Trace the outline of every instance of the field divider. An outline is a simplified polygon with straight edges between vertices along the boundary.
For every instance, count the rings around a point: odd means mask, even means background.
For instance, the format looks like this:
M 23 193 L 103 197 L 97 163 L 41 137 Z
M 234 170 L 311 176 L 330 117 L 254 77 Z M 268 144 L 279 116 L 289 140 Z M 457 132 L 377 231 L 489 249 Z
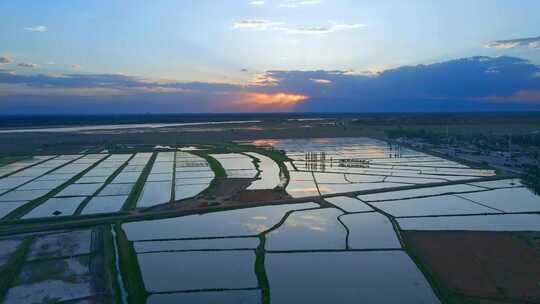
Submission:
M 151 171 L 155 161 L 157 157 L 157 153 L 153 152 L 152 151 L 152 155 L 146 164 L 144 168 L 139 177 L 133 186 L 133 187 L 121 210 L 127 211 L 128 210 L 134 210 L 137 206 L 138 200 L 141 193 L 145 185 L 146 180 Z
M 118 255 L 119 266 L 122 280 L 127 292 L 127 302 L 131 304 L 144 304 L 148 295 L 146 290 L 137 258 L 137 254 L 134 249 L 131 241 L 129 241 L 124 231 L 118 222 L 114 226 Z
M 175 202 L 176 190 L 175 192 L 176 182 L 176 171 L 177 155 L 178 151 L 176 151 L 174 152 L 173 163 L 172 180 L 171 184 L 172 186 L 170 199 L 169 203 L 173 203 Z
M 80 215 L 83 210 L 93 198 L 97 195 L 115 179 L 129 163 L 129 161 L 135 157 L 135 154 L 132 154 L 128 160 L 127 160 L 108 177 L 103 184 L 103 185 L 96 190 L 93 195 L 89 196 L 83 200 L 76 210 L 73 215 Z
M 80 157 L 76 158 L 56 167 L 55 167 L 48 171 L 42 174 L 23 183 L 6 191 L 2 192 L 0 192 L 0 196 L 1 196 L 10 192 L 15 191 L 24 186 L 38 179 L 54 172 L 55 171 L 64 167 L 84 157 L 86 155 L 81 155 Z
M 63 190 L 68 186 L 72 184 L 81 177 L 100 163 L 110 156 L 106 156 L 93 164 L 86 169 L 80 172 L 59 186 L 53 189 L 46 194 L 23 205 L 17 208 L 4 217 L 3 220 L 9 220 L 18 219 L 23 216 L 36 207 L 40 205 L 57 194 Z M 72 163 L 85 157 L 87 155 L 83 155 L 80 157 L 72 160 L 62 165 L 51 170 L 36 178 L 37 179 L 44 176 L 52 173 L 57 170 L 62 168 Z M 25 184 L 19 186 L 19 187 L 25 185 Z M 29 183 L 34 180 L 27 182 Z
M 506 211 L 493 207 L 490 206 L 479 202 L 462 196 L 458 194 L 453 195 L 456 196 L 471 202 L 478 205 L 491 209 L 504 214 L 507 213 Z M 491 191 L 493 190 L 489 190 L 487 191 Z
M 58 155 L 54 155 L 49 158 L 42 160 L 38 162 L 25 167 L 19 169 L 9 173 L 2 175 L 0 175 L 0 179 L 3 178 L 8 177 L 12 175 L 22 171 L 33 167 L 41 164 L 47 161 L 54 159 L 58 157 Z M 17 160 L 4 164 L 1 165 L 1 168 L 2 167 L 15 163 L 19 161 L 22 161 L 28 158 L 29 157 L 24 157 L 24 158 Z
M 12 253 L 8 259 L 6 264 L 2 267 L 0 267 L 0 273 L 2 274 L 0 277 L 0 302 L 4 302 L 3 301 L 12 283 L 16 278 L 25 262 L 29 249 L 33 242 L 34 238 L 32 237 L 28 237 L 23 240 L 19 245 L 16 250 Z
M 387 217 L 391 223 L 394 230 L 403 250 L 411 259 L 417 266 L 420 271 L 424 276 L 434 292 L 441 302 L 442 303 L 447 303 L 447 301 L 444 290 L 437 282 L 441 281 L 437 280 L 432 271 L 423 265 L 419 257 L 414 254 L 409 243 L 407 241 L 406 234 L 401 228 L 398 222 L 395 217 L 388 213 L 365 201 L 358 199 L 378 212 L 383 215 Z

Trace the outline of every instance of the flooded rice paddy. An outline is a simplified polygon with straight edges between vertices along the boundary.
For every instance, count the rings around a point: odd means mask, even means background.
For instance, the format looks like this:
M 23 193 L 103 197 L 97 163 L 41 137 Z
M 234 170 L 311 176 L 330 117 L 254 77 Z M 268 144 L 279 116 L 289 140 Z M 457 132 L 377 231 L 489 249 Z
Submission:
M 409 242 L 418 233 L 433 233 L 427 243 L 453 232 L 456 240 L 467 239 L 469 233 L 517 233 L 527 235 L 540 232 L 540 197 L 524 187 L 519 178 L 499 176 L 489 168 L 475 168 L 450 160 L 369 138 L 335 138 L 329 139 L 275 140 L 243 143 L 230 152 L 222 149 L 137 151 L 93 154 L 37 156 L 0 167 L 0 225 L 25 232 L 0 236 L 0 268 L 7 284 L 0 288 L 0 298 L 9 303 L 43 303 L 48 301 L 150 303 L 452 303 L 456 300 L 490 298 L 481 292 L 456 292 L 453 284 L 463 278 L 439 265 L 447 260 L 423 256 L 417 241 Z M 533 268 L 514 275 L 540 280 Z M 33 228 L 42 223 L 58 225 L 43 232 Z M 509 300 L 506 291 L 489 299 L 503 302 Z M 486 274 L 504 271 L 487 267 Z M 494 252 L 506 252 L 493 243 Z M 503 282 L 496 287 L 506 290 Z M 246 203 L 244 197 L 256 198 Z

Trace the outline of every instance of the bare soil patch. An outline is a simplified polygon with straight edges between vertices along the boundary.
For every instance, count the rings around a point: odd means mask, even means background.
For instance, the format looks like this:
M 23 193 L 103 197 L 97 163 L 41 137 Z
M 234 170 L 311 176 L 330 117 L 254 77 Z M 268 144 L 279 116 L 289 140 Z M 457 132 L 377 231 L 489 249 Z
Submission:
M 404 232 L 407 242 L 413 254 L 434 278 L 437 284 L 448 297 L 455 300 L 459 299 L 459 303 L 497 303 L 499 302 L 540 303 L 540 256 L 525 236 L 512 233 L 500 232 L 422 232 Z
M 278 191 L 270 189 L 265 190 L 245 190 L 238 193 L 233 199 L 237 201 L 243 203 L 251 203 L 258 202 L 275 201 L 285 199 L 289 199 L 291 198 L 286 192 L 282 191 Z
M 212 194 L 219 199 L 227 199 L 232 197 L 236 194 L 245 189 L 250 185 L 253 179 L 249 178 L 224 178 L 226 179 L 221 179 L 217 185 L 213 190 Z

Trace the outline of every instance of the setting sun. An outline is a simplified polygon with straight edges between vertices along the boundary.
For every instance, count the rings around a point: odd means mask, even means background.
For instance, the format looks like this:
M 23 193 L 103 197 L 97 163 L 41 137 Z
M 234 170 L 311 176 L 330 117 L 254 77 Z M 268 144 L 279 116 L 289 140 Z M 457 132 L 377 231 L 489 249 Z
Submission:
M 240 94 L 237 101 L 233 102 L 233 108 L 242 111 L 248 111 L 252 110 L 263 111 L 291 111 L 295 106 L 301 102 L 308 100 L 309 97 L 304 95 L 283 93 L 281 92 L 272 94 L 260 93 L 248 93 Z

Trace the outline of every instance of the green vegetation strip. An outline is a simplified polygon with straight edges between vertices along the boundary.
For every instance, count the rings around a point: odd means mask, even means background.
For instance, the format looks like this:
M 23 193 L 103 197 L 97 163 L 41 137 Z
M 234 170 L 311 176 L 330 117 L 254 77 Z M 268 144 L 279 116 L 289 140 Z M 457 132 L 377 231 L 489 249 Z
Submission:
M 8 165 L 9 164 L 29 158 L 28 156 L 6 156 L 1 158 L 0 159 L 0 166 Z
M 44 218 L 37 220 L 18 220 L 6 222 L 0 222 L 0 236 L 20 233 L 39 232 L 63 229 L 69 229 L 94 226 L 104 224 L 113 224 L 120 221 L 125 222 L 162 219 L 190 215 L 198 215 L 216 212 L 249 208 L 254 207 L 243 203 L 233 204 L 212 206 L 202 209 L 174 210 L 139 212 L 135 211 L 104 214 L 98 215 L 84 215 L 80 216 Z M 263 206 L 291 204 L 297 204 L 316 201 L 317 198 L 301 198 L 297 199 L 290 199 L 265 202 Z
M 31 158 L 30 156 L 22 156 L 18 157 L 17 156 L 13 157 L 7 157 L 0 159 L 0 166 L 4 166 L 19 161 L 28 159 L 32 159 Z M 0 179 L 17 173 L 22 171 L 36 166 L 52 159 L 57 157 L 59 156 L 52 156 L 48 158 L 40 161 L 28 166 L 19 169 L 4 175 L 0 175 Z
M 453 296 L 452 292 L 441 283 L 441 279 L 424 263 L 415 249 L 411 244 L 412 242 L 407 238 L 407 234 L 403 233 L 400 238 L 402 242 L 403 248 L 426 278 L 428 282 L 442 303 L 461 303 L 461 301 L 452 301 Z
M 45 195 L 19 207 L 11 212 L 2 219 L 6 220 L 11 220 L 18 219 L 26 214 L 36 207 L 42 204 L 59 193 L 67 187 L 76 181 L 103 161 L 108 158 L 108 156 L 96 162 L 89 167 L 70 179 L 60 186 L 52 190 Z M 74 162 L 79 159 L 87 155 L 84 155 L 79 158 L 73 160 L 42 175 L 40 177 L 51 173 Z
M 117 271 L 117 264 L 115 252 L 116 252 L 115 247 L 112 231 L 108 228 L 111 226 L 107 226 L 102 229 L 103 233 L 103 247 L 105 263 L 108 277 L 109 277 L 109 282 L 111 282 L 114 299 L 114 303 L 122 303 L 122 290 L 119 285 L 118 279 L 119 275 Z
M 216 177 L 226 177 L 226 173 L 219 162 L 208 155 L 209 154 L 234 153 L 254 152 L 266 156 L 275 161 L 280 169 L 280 173 L 284 175 L 287 181 L 283 187 L 285 189 L 290 179 L 289 173 L 284 163 L 291 160 L 286 155 L 284 151 L 263 148 L 251 145 L 240 145 L 233 142 L 225 143 L 218 144 L 211 148 L 202 151 L 191 151 L 189 152 L 205 158 L 209 163 L 216 174 Z M 213 163 L 215 163 L 215 167 L 213 167 Z M 279 191 L 283 189 L 275 189 Z
M 170 203 L 173 203 L 176 199 L 175 200 L 176 194 L 176 175 L 177 161 L 177 157 L 178 151 L 176 151 L 174 152 L 173 165 L 173 172 L 172 170 L 173 175 L 172 179 L 171 196 L 170 196 L 171 198 Z
M 250 158 L 257 172 L 255 179 L 257 179 L 261 177 L 261 173 L 262 173 L 260 166 L 260 162 L 262 162 L 257 158 L 244 152 L 240 154 Z
M 262 148 L 257 146 L 251 145 L 240 145 L 233 143 L 227 145 L 228 150 L 229 148 L 229 153 L 240 152 L 252 152 L 260 154 L 268 157 L 276 162 L 279 167 L 281 172 L 286 176 L 287 182 L 291 179 L 288 171 L 284 163 L 284 162 L 288 161 L 292 161 L 286 155 L 284 151 L 279 150 Z
M 144 187 L 145 182 L 152 169 L 156 158 L 157 158 L 157 154 L 153 153 L 142 172 L 137 181 L 134 185 L 127 199 L 122 208 L 122 210 L 131 210 L 136 208 L 138 199 Z
M 210 156 L 210 152 L 202 151 L 190 151 L 190 153 L 205 159 L 208 163 L 210 167 L 214 172 L 216 178 L 223 178 L 227 177 L 225 169 L 222 166 L 217 160 Z
M 525 185 L 535 193 L 540 196 L 540 167 L 531 167 L 526 173 L 524 177 L 523 178 Z
M 144 304 L 148 295 L 144 286 L 141 272 L 139 266 L 136 253 L 130 241 L 128 240 L 126 235 L 122 228 L 120 223 L 116 223 L 114 227 L 116 235 L 119 255 L 120 269 L 124 283 L 128 292 L 128 303 L 133 304 Z
M 392 215 L 373 205 L 367 202 L 360 200 L 361 201 L 379 213 L 387 217 L 391 223 L 402 248 L 410 257 L 417 266 L 420 271 L 421 271 L 435 293 L 442 303 L 450 303 L 448 299 L 448 291 L 437 282 L 440 282 L 432 271 L 427 266 L 422 263 L 420 258 L 415 252 L 406 237 L 406 233 L 402 233 L 403 231 L 396 220 Z
M 189 152 L 204 159 L 205 159 L 214 173 L 215 177 L 210 183 L 208 187 L 200 194 L 209 198 L 216 188 L 218 188 L 219 184 L 223 178 L 226 178 L 226 170 L 222 167 L 221 163 L 212 157 L 205 151 L 191 151 Z
M 262 155 L 266 156 L 273 160 L 278 166 L 280 169 L 280 175 L 282 174 L 284 175 L 286 179 L 286 183 L 282 186 L 284 190 L 287 186 L 290 180 L 290 175 L 288 170 L 284 162 L 291 160 L 285 155 L 284 151 L 279 151 L 271 149 L 272 150 L 263 149 L 253 146 L 248 146 L 248 149 L 253 150 L 252 152 L 258 153 Z
M 92 199 L 98 194 L 115 179 L 117 175 L 121 173 L 123 169 L 127 166 L 129 162 L 135 155 L 134 153 L 133 155 L 116 170 L 108 177 L 101 187 L 98 188 L 93 195 L 88 197 L 79 205 L 74 214 L 75 215 L 80 215 L 83 209 L 87 206 L 91 199 Z
M 3 301 L 12 283 L 16 278 L 19 272 L 25 261 L 28 252 L 33 240 L 32 236 L 23 240 L 16 250 L 9 258 L 6 264 L 2 267 L 0 267 L 0 302 Z
M 258 247 L 257 247 L 255 252 L 256 256 L 255 265 L 255 272 L 258 282 L 259 287 L 261 288 L 262 298 L 262 304 L 270 304 L 270 289 L 269 282 L 265 268 L 265 250 L 266 236 L 263 234 L 259 236 L 260 243 Z

